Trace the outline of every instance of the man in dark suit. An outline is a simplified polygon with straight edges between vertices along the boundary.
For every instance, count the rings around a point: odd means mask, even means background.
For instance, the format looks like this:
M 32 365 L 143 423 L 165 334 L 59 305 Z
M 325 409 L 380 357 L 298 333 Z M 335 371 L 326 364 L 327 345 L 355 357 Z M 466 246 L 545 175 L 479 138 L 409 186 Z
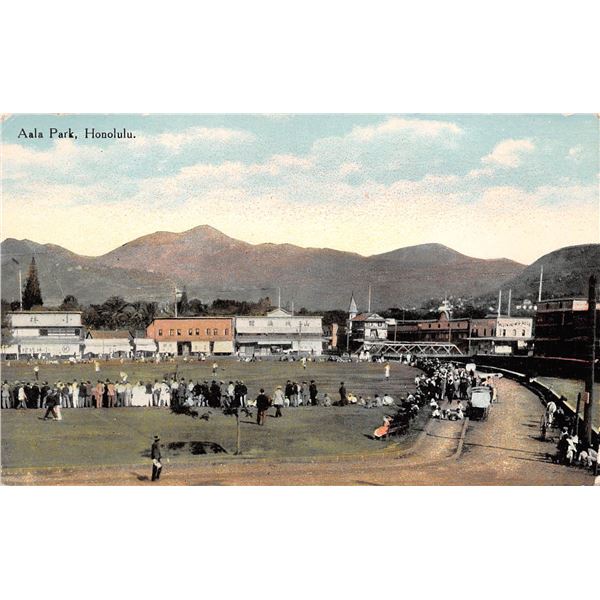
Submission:
M 152 473 L 152 481 L 159 480 L 162 468 L 162 464 L 161 460 L 162 458 L 159 441 L 160 441 L 159 435 L 154 436 L 154 441 L 151 448 L 151 457 L 153 462 Z
M 268 396 L 264 393 L 264 389 L 260 388 L 260 393 L 257 397 L 256 401 L 257 411 L 257 425 L 264 425 L 265 421 L 266 413 L 270 405 L 270 400 Z
M 340 402 L 340 406 L 344 406 L 348 405 L 347 394 L 347 393 L 344 382 L 341 382 L 340 389 L 339 387 Z
M 316 384 L 314 380 L 311 380 L 309 387 L 310 404 L 313 406 L 317 406 L 317 396 L 318 392 Z

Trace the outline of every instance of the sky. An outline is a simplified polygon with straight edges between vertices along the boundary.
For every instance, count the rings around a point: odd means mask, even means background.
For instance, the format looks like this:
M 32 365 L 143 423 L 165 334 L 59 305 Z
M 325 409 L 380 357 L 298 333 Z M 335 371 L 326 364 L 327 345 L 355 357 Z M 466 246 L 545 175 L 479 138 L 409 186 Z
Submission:
M 506 257 L 528 265 L 547 252 L 569 245 L 600 242 L 599 175 L 599 119 L 593 115 L 262 115 L 11 115 L 2 122 L 2 240 L 10 237 L 57 244 L 83 255 L 100 255 L 139 236 L 158 231 L 183 231 L 206 223 L 237 239 L 253 243 L 289 243 L 307 247 L 325 247 L 371 255 L 421 243 L 440 243 L 471 256 L 486 258 Z M 85 128 L 98 131 L 127 130 L 136 136 L 133 140 L 85 139 Z M 50 127 L 62 131 L 71 128 L 77 139 L 49 139 Z M 19 137 L 22 131 L 33 134 L 37 128 L 44 138 Z

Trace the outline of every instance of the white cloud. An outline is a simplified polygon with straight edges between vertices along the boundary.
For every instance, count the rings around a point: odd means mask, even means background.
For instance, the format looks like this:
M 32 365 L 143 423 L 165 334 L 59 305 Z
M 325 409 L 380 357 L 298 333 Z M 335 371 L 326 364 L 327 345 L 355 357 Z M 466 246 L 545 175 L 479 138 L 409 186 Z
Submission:
M 449 135 L 454 136 L 462 133 L 462 129 L 454 123 L 443 121 L 416 119 L 410 119 L 395 117 L 391 117 L 382 123 L 375 125 L 354 127 L 349 136 L 350 137 L 360 141 L 370 141 L 374 139 L 392 135 L 404 134 L 417 137 L 432 138 L 436 138 Z
M 536 146 L 528 139 L 508 139 L 500 142 L 495 146 L 491 153 L 485 156 L 481 159 L 483 163 L 503 167 L 513 168 L 517 167 L 521 164 L 524 154 L 532 153 Z
M 192 127 L 177 133 L 163 133 L 152 136 L 146 136 L 140 139 L 142 143 L 150 145 L 157 144 L 176 151 L 185 146 L 200 142 L 207 142 L 221 144 L 240 143 L 250 141 L 255 137 L 249 132 L 241 130 L 222 128 Z
M 360 172 L 361 169 L 360 165 L 355 162 L 345 162 L 339 166 L 338 172 L 341 177 L 345 177 L 352 173 Z

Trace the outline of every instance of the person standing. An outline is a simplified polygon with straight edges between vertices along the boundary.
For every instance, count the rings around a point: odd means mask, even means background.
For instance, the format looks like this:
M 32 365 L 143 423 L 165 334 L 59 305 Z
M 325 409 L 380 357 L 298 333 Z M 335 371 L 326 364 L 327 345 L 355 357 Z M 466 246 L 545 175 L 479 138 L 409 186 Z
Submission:
M 39 366 L 37 365 L 35 365 L 33 371 L 34 371 L 35 381 L 38 382 L 39 380 Z
M 12 404 L 10 394 L 10 387 L 6 379 L 2 385 L 1 392 L 1 408 L 6 409 L 12 408 Z
M 98 381 L 95 387 L 95 396 L 96 408 L 103 408 L 103 400 L 105 391 L 105 387 L 104 383 L 99 380 Z
M 218 369 L 218 364 L 215 362 L 213 362 L 212 367 L 212 375 L 215 376 L 216 376 Z
M 26 396 L 24 384 L 19 384 L 18 389 L 17 395 L 17 399 L 18 403 L 16 407 L 18 409 L 26 409 L 27 407 L 26 400 Z
M 310 380 L 309 391 L 310 403 L 313 407 L 317 405 L 317 400 L 318 390 L 316 384 L 314 380 Z
M 270 401 L 268 397 L 264 392 L 262 387 L 259 394 L 256 399 L 257 415 L 257 424 L 260 426 L 265 424 L 266 412 L 270 405 Z
M 115 407 L 116 403 L 116 392 L 115 385 L 108 379 L 106 384 L 107 396 L 107 404 L 109 408 Z
M 344 382 L 341 382 L 339 390 L 340 400 L 340 406 L 345 406 L 348 404 L 347 395 L 347 390 L 346 390 Z
M 282 417 L 282 412 L 281 410 L 283 406 L 284 402 L 284 395 L 282 390 L 282 386 L 278 385 L 273 395 L 273 405 L 276 409 L 275 417 L 277 418 Z
M 385 380 L 388 381 L 389 381 L 390 373 L 390 364 L 386 362 L 384 370 L 385 374 Z
M 154 435 L 154 441 L 151 448 L 152 470 L 152 481 L 159 480 L 162 469 L 162 456 L 159 443 L 160 439 L 158 435 Z

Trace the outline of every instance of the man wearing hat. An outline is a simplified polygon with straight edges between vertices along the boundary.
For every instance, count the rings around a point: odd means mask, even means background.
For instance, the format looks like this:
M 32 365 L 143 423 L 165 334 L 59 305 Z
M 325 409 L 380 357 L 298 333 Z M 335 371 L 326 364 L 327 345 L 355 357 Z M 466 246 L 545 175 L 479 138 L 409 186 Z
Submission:
M 160 477 L 162 466 L 161 458 L 162 458 L 159 441 L 160 439 L 158 435 L 154 435 L 154 441 L 151 448 L 151 457 L 153 462 L 152 473 L 152 481 L 158 480 Z

